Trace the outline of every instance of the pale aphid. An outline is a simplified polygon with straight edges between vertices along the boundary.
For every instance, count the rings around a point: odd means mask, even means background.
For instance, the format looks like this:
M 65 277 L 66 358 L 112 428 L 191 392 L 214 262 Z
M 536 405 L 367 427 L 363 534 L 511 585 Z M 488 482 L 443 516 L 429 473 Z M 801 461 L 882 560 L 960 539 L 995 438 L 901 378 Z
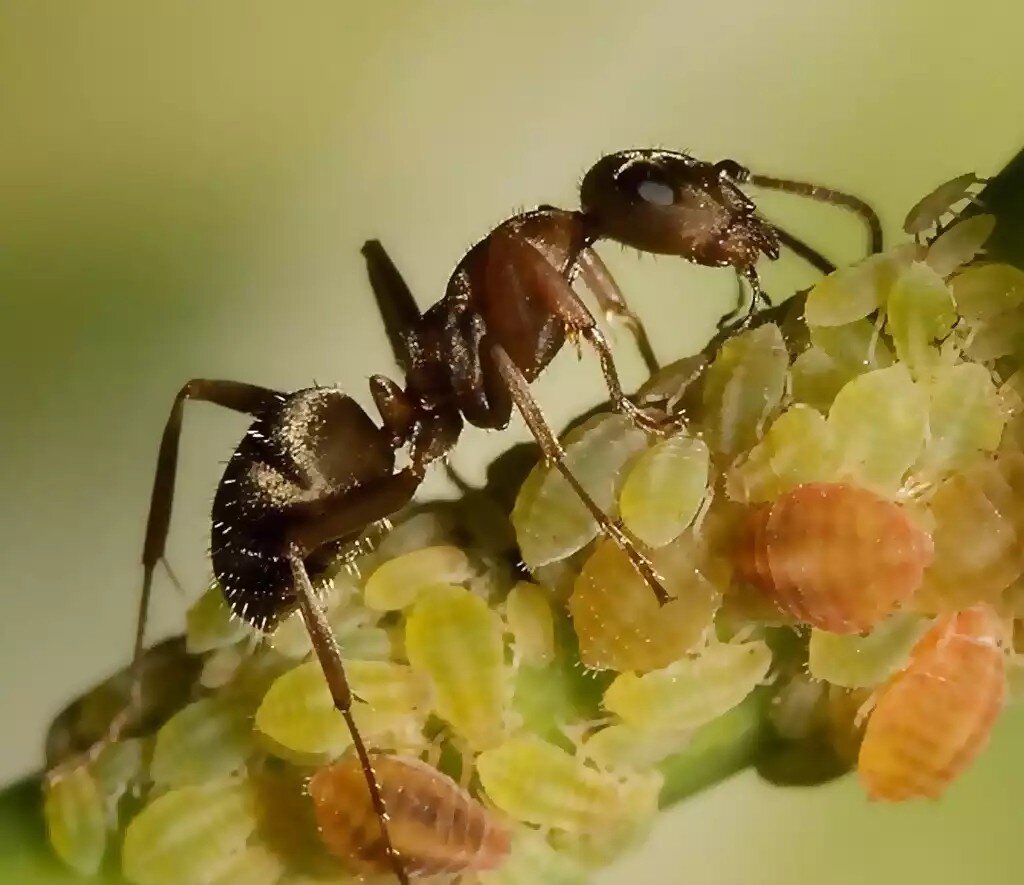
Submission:
M 735 454 L 748 448 L 756 442 L 759 429 L 778 406 L 783 394 L 789 365 L 787 350 L 779 326 L 769 323 L 737 335 L 726 342 L 707 371 L 704 383 L 702 425 L 706 432 L 708 445 L 714 450 L 726 454 Z
M 189 653 L 198 654 L 232 645 L 254 634 L 253 629 L 240 619 L 234 616 L 228 606 L 221 587 L 214 582 L 189 609 L 186 615 L 186 647 Z
M 996 451 L 1008 417 L 990 373 L 985 367 L 973 362 L 939 367 L 928 383 L 929 409 L 929 433 L 926 445 L 913 470 L 933 477 L 950 471 L 966 468 L 980 453 Z
M 932 540 L 900 506 L 865 489 L 850 485 L 821 483 L 800 486 L 769 503 L 750 508 L 745 532 L 738 539 L 734 555 L 738 577 L 765 593 L 777 606 L 800 621 L 835 633 L 855 633 L 870 629 L 911 598 L 921 584 L 924 570 L 932 561 Z
M 521 487 L 511 516 L 523 560 L 531 569 L 565 558 L 583 547 L 598 535 L 597 523 L 561 474 L 541 462 L 531 472 Z M 588 420 L 568 434 L 563 441 L 567 466 L 601 509 L 613 514 L 625 464 L 647 446 L 647 437 L 627 418 L 618 414 L 600 414 Z
M 555 654 L 554 618 L 547 590 L 538 585 L 520 580 L 509 592 L 505 602 L 505 618 L 512 636 L 512 644 L 517 661 L 532 666 L 545 666 L 553 661 Z
M 777 736 L 787 741 L 801 741 L 809 739 L 822 728 L 826 717 L 825 707 L 827 702 L 827 685 L 802 673 L 797 673 L 778 689 L 771 701 L 768 717 Z
M 980 602 L 995 602 L 1001 593 L 1020 576 L 1024 567 L 1024 551 L 1015 521 L 1015 494 L 996 462 L 985 461 L 944 481 L 930 499 L 929 510 L 934 521 L 933 538 L 936 556 L 913 603 L 919 610 L 930 613 L 958 611 Z
M 914 244 L 904 244 L 886 252 L 871 256 L 852 266 L 837 269 L 816 284 L 807 295 L 805 317 L 808 326 L 842 326 L 865 317 L 886 305 L 891 287 L 901 269 L 919 257 L 922 250 Z
M 702 440 L 678 433 L 658 443 L 640 455 L 627 473 L 619 498 L 621 517 L 625 527 L 644 543 L 652 547 L 663 546 L 679 536 L 693 521 L 707 493 L 710 456 L 706 445 Z
M 94 875 L 98 870 L 106 850 L 107 840 L 107 814 L 105 798 L 88 766 L 80 765 L 71 768 L 44 784 L 43 811 L 50 843 L 60 860 L 83 876 Z
M 224 698 L 207 697 L 188 705 L 171 717 L 158 731 L 149 768 L 150 777 L 156 784 L 173 787 L 191 785 L 228 776 L 242 769 L 253 748 L 252 717 L 250 708 Z
M 351 737 L 344 721 L 335 708 L 318 662 L 311 661 L 292 668 L 277 679 L 266 693 L 255 715 L 255 726 L 275 742 L 296 753 L 338 755 L 351 744 Z M 421 730 L 429 708 L 429 690 L 423 679 L 408 666 L 391 662 L 354 660 L 346 662 L 346 670 L 353 694 L 361 699 L 353 707 L 353 715 L 366 740 L 374 746 L 401 748 L 420 745 L 423 741 Z
M 204 885 L 278 885 L 284 872 L 284 864 L 280 857 L 263 845 L 257 843 L 249 845 L 227 858 L 215 871 L 211 871 L 212 877 L 204 880 Z
M 614 775 L 591 768 L 579 757 L 533 736 L 524 735 L 511 738 L 497 747 L 481 753 L 477 760 L 477 768 L 484 791 L 491 802 L 514 819 L 539 826 L 575 833 L 600 830 L 641 811 L 654 811 L 661 777 L 650 774 L 643 775 L 620 773 Z
M 925 263 L 915 262 L 902 270 L 892 287 L 887 307 L 887 328 L 892 337 L 898 358 L 908 367 L 915 378 L 927 377 L 935 368 L 940 357 L 936 343 L 949 335 L 957 319 L 957 315 L 952 295 L 942 276 Z
M 233 680 L 251 652 L 242 642 L 235 645 L 217 649 L 206 655 L 199 678 L 199 682 L 202 687 L 211 690 L 216 690 L 222 688 Z
M 580 755 L 590 760 L 599 768 L 607 770 L 631 769 L 637 771 L 646 771 L 652 769 L 669 756 L 682 750 L 688 744 L 689 732 L 684 730 L 679 732 L 646 729 L 623 723 L 613 723 L 597 730 L 588 736 L 579 749 Z
M 978 177 L 974 172 L 960 175 L 940 185 L 923 197 L 910 209 L 905 218 L 903 228 L 904 232 L 913 235 L 921 234 L 937 224 L 943 216 L 953 211 L 953 207 L 960 202 L 973 199 L 974 194 L 971 189 L 976 185 L 983 184 L 985 180 Z
M 808 670 L 813 677 L 846 688 L 861 688 L 877 686 L 898 670 L 903 668 L 909 659 L 912 648 L 930 626 L 930 621 L 922 616 L 909 613 L 896 613 L 882 621 L 866 634 L 841 635 L 817 629 L 812 629 L 809 644 Z
M 926 390 L 914 382 L 906 366 L 899 364 L 867 373 L 849 382 L 837 395 L 829 413 L 828 422 L 839 445 L 844 473 L 857 483 L 892 496 L 897 492 L 909 467 L 917 460 L 925 444 L 928 416 L 928 396 Z
M 782 413 L 769 427 L 763 439 L 728 472 L 727 479 L 727 491 L 734 500 L 752 503 L 769 501 L 798 485 L 810 482 L 832 481 L 837 478 L 840 464 L 839 448 L 831 427 L 821 413 L 809 406 L 797 404 Z
M 966 356 L 977 362 L 989 364 L 1002 357 L 1013 357 L 1020 365 L 1020 358 L 1024 351 L 1024 311 L 1016 310 L 1008 312 L 989 322 L 981 323 L 969 328 L 963 340 L 963 350 Z
M 405 647 L 411 666 L 417 674 L 429 681 L 433 691 L 435 713 L 450 724 L 456 733 L 476 750 L 491 746 L 502 739 L 506 725 L 506 714 L 511 692 L 508 669 L 504 659 L 503 627 L 500 619 L 483 600 L 465 588 L 450 585 L 435 587 L 422 596 L 406 617 Z
M 388 814 L 389 836 L 408 874 L 418 877 L 459 874 L 500 867 L 509 851 L 510 837 L 506 825 L 446 775 L 417 758 L 374 754 L 373 767 Z M 379 837 L 377 816 L 371 802 L 359 761 L 351 752 L 334 764 L 316 770 L 307 787 L 315 812 L 321 840 L 329 852 L 360 872 L 386 872 L 392 865 Z
M 992 263 L 972 266 L 955 275 L 950 283 L 959 314 L 971 323 L 988 322 L 1017 309 L 1024 303 L 1024 270 L 1010 264 Z
M 741 702 L 766 677 L 771 661 L 771 651 L 762 640 L 735 644 L 712 642 L 696 655 L 683 658 L 664 668 L 640 675 L 631 672 L 620 674 L 604 693 L 603 706 L 627 724 L 643 729 L 677 732 L 698 727 L 725 713 Z
M 876 369 L 889 367 L 895 360 L 886 342 L 880 337 L 877 323 L 865 318 L 844 325 L 834 326 L 815 326 L 810 329 L 811 343 L 825 352 L 837 367 L 847 373 L 850 379 L 859 374 Z
M 544 835 L 531 827 L 520 825 L 512 830 L 510 853 L 498 869 L 478 872 L 477 881 L 482 885 L 586 885 L 589 877 L 585 867 L 566 854 L 553 848 Z
M 940 276 L 947 277 L 972 260 L 979 254 L 995 228 L 996 220 L 994 215 L 979 214 L 960 220 L 945 230 L 930 244 L 925 261 Z
M 415 603 L 421 592 L 432 585 L 441 584 L 461 584 L 474 576 L 475 571 L 466 553 L 455 546 L 434 546 L 411 551 L 381 564 L 367 579 L 364 589 L 364 602 L 370 608 L 379 611 L 388 611 L 406 608 Z
M 121 798 L 144 772 L 145 754 L 144 740 L 140 738 L 122 738 L 105 746 L 90 766 L 91 772 L 107 805 L 110 819 L 116 822 L 116 807 Z
M 870 798 L 888 801 L 939 797 L 956 777 L 966 769 L 985 744 L 1005 700 L 1005 654 L 999 645 L 1004 629 L 991 609 L 981 606 L 941 618 L 917 644 L 905 669 L 892 677 L 877 693 L 858 756 L 858 774 Z
M 130 823 L 125 834 L 122 850 L 122 871 L 126 879 L 134 885 L 181 885 L 186 882 L 207 882 L 212 873 L 229 865 L 237 854 L 243 851 L 257 824 L 256 808 L 252 788 L 244 781 L 220 781 L 165 792 L 151 801 Z
M 661 606 L 650 588 L 637 573 L 624 553 L 611 541 L 599 541 L 576 580 L 568 605 L 579 641 L 581 661 L 588 668 L 645 671 L 664 667 L 702 642 L 720 602 L 719 591 L 699 572 L 693 542 L 685 538 L 651 552 L 651 558 L 672 600 Z
M 792 398 L 794 402 L 807 405 L 822 412 L 827 413 L 839 391 L 847 384 L 851 377 L 849 372 L 839 365 L 820 347 L 812 346 L 797 356 L 791 366 L 789 375 Z
M 331 597 L 326 613 L 339 648 L 344 659 L 386 660 L 392 655 L 391 642 L 386 630 L 375 625 L 379 615 L 351 601 L 347 593 L 339 600 L 336 595 Z M 280 655 L 295 660 L 299 660 L 311 654 L 312 650 L 308 632 L 300 612 L 296 611 L 281 622 L 269 638 L 270 646 Z

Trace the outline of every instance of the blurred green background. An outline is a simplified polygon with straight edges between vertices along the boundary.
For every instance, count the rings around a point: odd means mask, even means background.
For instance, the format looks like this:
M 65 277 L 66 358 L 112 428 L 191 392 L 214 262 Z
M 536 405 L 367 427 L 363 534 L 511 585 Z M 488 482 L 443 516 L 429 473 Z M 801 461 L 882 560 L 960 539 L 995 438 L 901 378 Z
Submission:
M 963 171 L 996 172 L 1023 144 L 1024 5 L 1003 0 L 953 4 L 931 0 L 511 3 L 5 2 L 0 3 L 0 363 L 3 380 L 0 450 L 0 637 L 0 783 L 39 767 L 46 723 L 68 698 L 126 661 L 131 642 L 143 526 L 159 433 L 175 390 L 190 376 L 225 377 L 285 388 L 334 381 L 366 401 L 365 378 L 393 368 L 363 275 L 358 246 L 373 235 L 388 243 L 424 305 L 436 300 L 462 251 L 513 210 L 541 202 L 574 205 L 574 186 L 591 161 L 609 150 L 658 144 L 715 159 L 729 155 L 764 173 L 812 179 L 860 194 L 877 206 L 891 236 L 909 205 L 935 184 Z M 780 791 L 746 773 L 666 814 L 645 852 L 618 865 L 602 882 L 758 883 L 1019 882 L 1024 760 L 1024 709 L 1006 714 L 989 751 L 940 804 L 895 808 L 869 806 L 852 780 L 809 791 Z M 730 275 L 612 250 L 604 250 L 666 361 L 699 347 L 736 289 Z M 200 404 L 188 416 L 169 558 L 191 592 L 205 586 L 206 508 L 243 421 Z M 763 198 L 760 206 L 841 261 L 860 255 L 864 237 L 856 222 L 833 210 L 783 197 Z M 557 426 L 604 396 L 595 363 L 564 353 L 536 390 Z M 527 435 L 519 422 L 507 434 L 466 433 L 453 462 L 472 481 L 492 456 Z M 161 576 L 152 636 L 180 629 L 185 603 Z M 813 278 L 788 256 L 765 272 L 769 290 L 780 295 Z M 639 359 L 620 334 L 618 357 L 628 386 L 642 379 Z M 445 483 L 432 476 L 423 495 L 446 494 Z

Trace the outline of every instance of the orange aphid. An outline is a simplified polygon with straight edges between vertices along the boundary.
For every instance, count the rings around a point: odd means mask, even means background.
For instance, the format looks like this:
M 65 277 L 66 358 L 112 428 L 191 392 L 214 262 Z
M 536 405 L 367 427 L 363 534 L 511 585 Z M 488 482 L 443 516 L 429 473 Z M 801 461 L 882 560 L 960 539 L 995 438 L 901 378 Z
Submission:
M 858 766 L 859 777 L 870 797 L 891 802 L 921 797 L 938 798 L 983 748 L 1003 704 L 1005 689 L 1005 655 L 999 644 L 1003 631 L 995 612 L 986 605 L 940 618 L 916 646 L 908 666 L 879 689 L 859 753 Z
M 734 557 L 738 576 L 766 593 L 782 611 L 812 625 L 836 633 L 862 632 L 869 629 L 914 594 L 933 555 L 930 537 L 896 504 L 862 488 L 843 484 L 814 483 L 802 485 L 766 504 L 751 509 Z
M 409 875 L 425 876 L 491 869 L 497 867 L 509 852 L 510 838 L 508 830 L 453 780 L 417 758 L 375 754 L 372 761 L 389 819 L 388 824 L 391 841 Z M 373 809 L 362 770 L 356 757 L 350 753 L 335 763 L 319 769 L 310 780 L 308 790 L 313 802 L 321 839 L 327 850 L 359 871 L 387 873 L 391 868 L 381 838 L 379 821 Z

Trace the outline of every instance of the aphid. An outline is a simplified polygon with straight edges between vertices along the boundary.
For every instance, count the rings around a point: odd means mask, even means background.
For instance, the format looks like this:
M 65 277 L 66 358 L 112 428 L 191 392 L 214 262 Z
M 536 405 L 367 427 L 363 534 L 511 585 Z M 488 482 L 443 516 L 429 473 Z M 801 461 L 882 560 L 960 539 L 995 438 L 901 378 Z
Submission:
M 1024 270 L 1009 264 L 995 263 L 971 266 L 954 276 L 950 283 L 959 314 L 971 323 L 988 322 L 1018 309 L 1024 302 Z
M 942 617 L 913 650 L 909 664 L 878 691 L 860 749 L 858 767 L 860 779 L 871 798 L 894 802 L 919 797 L 938 798 L 959 774 L 964 771 L 987 742 L 992 727 L 1003 705 L 1005 689 L 1005 655 L 1000 646 L 1002 627 L 992 610 L 983 606 Z
M 475 572 L 465 552 L 454 546 L 432 546 L 408 552 L 382 563 L 368 578 L 364 588 L 364 602 L 369 608 L 381 611 L 387 611 L 405 608 L 414 603 L 422 591 L 433 584 L 461 584 L 474 576 Z
M 930 626 L 930 622 L 921 616 L 908 613 L 896 613 L 877 624 L 871 631 L 863 635 L 853 634 L 838 634 L 818 629 L 811 630 L 808 652 L 808 671 L 812 677 L 838 686 L 850 688 L 874 687 L 902 668 L 908 661 L 913 647 Z
M 579 750 L 580 755 L 591 761 L 600 769 L 610 771 L 628 770 L 645 771 L 652 769 L 669 756 L 680 751 L 689 741 L 689 731 L 670 731 L 646 729 L 623 723 L 612 723 L 587 736 Z
M 528 826 L 519 826 L 512 829 L 510 853 L 498 869 L 480 872 L 477 877 L 481 885 L 568 885 L 586 885 L 588 878 L 586 867 L 565 853 L 554 850 L 545 835 Z
M 189 653 L 195 655 L 231 646 L 254 634 L 252 628 L 244 621 L 234 616 L 224 597 L 223 590 L 214 582 L 194 604 L 190 606 L 186 614 L 186 647 Z
M 259 844 L 251 844 L 230 857 L 211 878 L 205 881 L 205 885 L 277 885 L 284 871 L 284 865 L 281 859 L 266 847 Z
M 683 658 L 662 669 L 640 675 L 630 672 L 619 675 L 606 690 L 603 700 L 605 709 L 619 716 L 622 721 L 637 728 L 678 732 L 699 727 L 723 714 L 738 704 L 766 677 L 771 661 L 771 651 L 763 641 L 733 644 L 713 642 L 694 656 Z
M 223 474 L 212 504 L 211 559 L 215 576 L 233 615 L 265 634 L 299 609 L 337 710 L 351 734 L 387 848 L 386 814 L 356 722 L 342 657 L 314 588 L 338 559 L 359 552 L 369 527 L 382 523 L 409 503 L 430 465 L 452 450 L 465 423 L 492 430 L 506 427 L 516 406 L 546 457 L 564 477 L 606 536 L 618 545 L 655 595 L 665 602 L 666 594 L 646 556 L 589 496 L 564 463 L 564 453 L 528 388 L 570 337 L 585 340 L 597 353 L 614 408 L 638 427 L 660 432 L 664 423 L 640 410 L 622 391 L 612 354 L 592 315 L 571 286 L 577 271 L 604 311 L 630 321 L 643 347 L 642 329 L 592 245 L 605 237 L 655 252 L 670 252 L 709 266 L 734 266 L 760 295 L 755 263 L 760 253 L 774 257 L 780 240 L 817 266 L 833 267 L 813 250 L 763 221 L 737 187 L 738 180 L 800 194 L 854 208 L 870 224 L 873 248 L 881 232 L 875 214 L 859 200 L 810 185 L 757 176 L 732 161 L 711 165 L 681 154 L 647 150 L 620 153 L 601 159 L 583 179 L 581 213 L 545 207 L 509 218 L 469 250 L 454 270 L 444 296 L 423 314 L 379 242 L 366 242 L 363 251 L 393 349 L 405 372 L 404 386 L 376 374 L 369 383 L 381 426 L 340 389 L 315 387 L 288 393 L 228 380 L 192 379 L 176 395 L 161 440 L 142 555 L 143 575 L 128 704 L 113 720 L 101 742 L 117 740 L 140 706 L 140 670 L 153 574 L 165 556 L 185 402 L 206 401 L 253 418 Z M 408 881 L 397 854 L 388 851 L 398 880 Z M 399 450 L 408 456 L 398 467 Z
M 377 755 L 372 758 L 383 798 L 388 810 L 391 837 L 409 875 L 422 876 L 472 872 L 500 867 L 511 846 L 509 831 L 497 818 L 447 776 L 417 758 Z M 307 787 L 314 806 L 322 842 L 330 852 L 363 872 L 386 872 L 389 868 L 388 856 L 376 831 L 375 811 L 369 801 L 358 760 L 350 754 L 331 765 L 316 770 Z
M 940 185 L 921 199 L 910 209 L 905 218 L 903 228 L 904 232 L 911 235 L 919 235 L 938 224 L 943 216 L 953 211 L 955 205 L 964 200 L 975 201 L 971 188 L 986 181 L 972 172 L 960 175 Z
M 958 318 L 952 295 L 942 276 L 925 263 L 914 262 L 899 275 L 892 287 L 887 306 L 887 328 L 891 334 L 898 359 L 907 366 L 915 378 L 920 379 L 928 376 L 938 363 L 939 355 L 936 342 L 948 336 Z
M 62 861 L 81 875 L 94 875 L 98 870 L 106 850 L 107 840 L 107 821 L 104 797 L 96 780 L 87 766 L 79 766 L 48 782 L 44 789 L 43 811 L 50 843 Z
M 505 618 L 513 639 L 513 647 L 517 661 L 530 666 L 542 667 L 551 663 L 555 656 L 555 631 L 554 618 L 547 591 L 538 585 L 521 580 L 511 589 L 505 601 Z
M 719 591 L 697 570 L 692 544 L 683 539 L 653 552 L 652 558 L 664 580 L 671 599 L 666 605 L 659 605 L 616 547 L 608 542 L 598 542 L 575 582 L 568 606 L 579 639 L 581 660 L 588 668 L 601 669 L 648 671 L 666 666 L 700 643 L 711 625 L 720 601 Z
M 405 636 L 406 652 L 413 670 L 429 680 L 433 690 L 433 707 L 471 747 L 478 749 L 493 745 L 503 738 L 505 727 L 505 712 L 511 694 L 504 658 L 503 628 L 500 619 L 481 598 L 462 587 L 440 585 L 424 594 L 407 616 Z
M 761 589 L 783 610 L 804 622 L 838 634 L 867 631 L 908 599 L 920 585 L 925 567 L 932 561 L 932 544 L 928 535 L 913 523 L 901 507 L 867 490 L 850 485 L 821 483 L 800 486 L 771 503 L 751 508 L 746 531 L 735 554 L 739 577 Z
M 131 821 L 125 833 L 121 857 L 123 875 L 134 885 L 179 885 L 186 882 L 207 882 L 233 863 L 237 855 L 243 851 L 257 824 L 255 801 L 251 786 L 246 781 L 219 781 L 170 791 L 156 797 Z
M 959 220 L 952 226 L 943 231 L 929 246 L 925 261 L 940 277 L 946 277 L 975 258 L 980 253 L 995 227 L 996 220 L 994 215 L 974 215 L 968 218 Z
M 170 718 L 157 734 L 149 770 L 151 780 L 163 786 L 182 786 L 201 783 L 230 775 L 242 769 L 252 749 L 252 722 L 250 709 L 226 699 L 210 697 L 201 699 L 187 706 Z
M 533 736 L 518 736 L 480 754 L 477 760 L 477 767 L 482 785 L 488 797 L 497 807 L 519 821 L 574 833 L 600 830 L 632 816 L 650 815 L 655 810 L 661 777 L 655 774 L 642 775 L 622 772 L 614 775 L 591 768 L 579 757 Z

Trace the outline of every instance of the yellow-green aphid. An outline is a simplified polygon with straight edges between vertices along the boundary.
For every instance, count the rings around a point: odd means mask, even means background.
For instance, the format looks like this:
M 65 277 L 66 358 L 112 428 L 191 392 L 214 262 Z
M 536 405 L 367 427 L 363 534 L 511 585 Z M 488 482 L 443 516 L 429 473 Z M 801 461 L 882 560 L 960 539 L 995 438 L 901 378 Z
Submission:
M 580 748 L 580 754 L 602 769 L 609 770 L 631 769 L 639 771 L 646 771 L 652 769 L 668 756 L 682 750 L 689 741 L 688 731 L 666 731 L 643 729 L 626 723 L 615 723 L 602 728 L 588 736 Z
M 871 256 L 852 266 L 837 269 L 816 284 L 807 295 L 805 317 L 808 326 L 841 326 L 863 318 L 886 304 L 891 286 L 900 270 L 916 258 L 923 250 L 913 244 L 905 244 L 886 252 Z
M 792 397 L 795 402 L 804 404 L 823 412 L 827 412 L 839 391 L 850 379 L 849 373 L 841 367 L 821 348 L 812 346 L 796 357 L 791 366 L 790 375 Z
M 583 547 L 597 535 L 599 526 L 558 471 L 540 462 L 531 472 L 521 487 L 511 516 L 523 560 L 532 569 L 565 558 Z M 619 414 L 602 414 L 593 417 L 566 435 L 562 442 L 568 467 L 599 507 L 607 513 L 614 513 L 624 465 L 647 445 L 647 437 L 630 420 Z
M 105 852 L 107 840 L 107 815 L 104 797 L 88 766 L 82 765 L 70 769 L 45 784 L 43 810 L 50 842 L 59 858 L 67 865 L 82 875 L 92 875 L 97 872 Z
M 209 882 L 242 851 L 257 825 L 257 817 L 253 793 L 247 782 L 221 781 L 178 789 L 162 794 L 148 804 L 130 823 L 126 831 L 122 851 L 122 872 L 133 885 L 178 885 Z
M 502 739 L 511 689 L 504 660 L 503 626 L 500 619 L 483 600 L 465 588 L 453 586 L 437 586 L 424 594 L 409 613 L 406 624 L 406 651 L 412 668 L 430 681 L 434 695 L 434 709 L 474 750 L 492 746 Z
M 104 746 L 90 768 L 109 809 L 113 807 L 143 771 L 144 761 L 144 742 L 142 738 L 123 738 Z
M 222 590 L 217 583 L 213 583 L 189 609 L 186 615 L 186 647 L 189 653 L 198 654 L 232 645 L 253 634 L 253 630 L 243 621 L 233 615 L 225 600 Z
M 256 713 L 255 726 L 278 744 L 296 753 L 339 755 L 351 744 L 350 733 L 335 707 L 318 662 L 310 661 L 287 671 L 271 685 Z M 345 667 L 353 694 L 362 700 L 353 705 L 353 716 L 364 735 L 378 747 L 417 747 L 422 741 L 421 729 L 429 706 L 429 692 L 423 680 L 408 666 L 389 661 L 346 661 Z
M 706 429 L 708 443 L 713 450 L 726 454 L 735 454 L 752 446 L 757 440 L 760 429 L 781 401 L 789 366 L 787 350 L 779 326 L 769 323 L 735 336 L 725 343 L 707 372 L 703 390 L 703 425 Z
M 510 739 L 496 747 L 481 753 L 476 762 L 481 783 L 489 799 L 499 808 L 519 821 L 575 833 L 601 829 L 635 810 L 656 805 L 657 780 L 647 776 L 615 776 L 591 768 L 579 757 L 533 736 L 521 735 Z
M 364 588 L 364 600 L 367 607 L 380 611 L 389 611 L 405 608 L 413 604 L 424 589 L 437 584 L 459 584 L 472 578 L 475 572 L 466 553 L 455 546 L 434 546 L 411 551 L 381 564 L 370 576 Z
M 830 426 L 822 414 L 810 406 L 797 404 L 785 411 L 771 424 L 762 440 L 729 473 L 727 483 L 728 494 L 736 500 L 752 503 L 769 501 L 803 483 L 834 481 L 840 465 L 838 446 Z
M 241 643 L 235 645 L 217 649 L 207 654 L 204 660 L 199 679 L 200 684 L 206 689 L 215 690 L 222 688 L 233 680 L 244 663 L 252 652 Z
M 970 171 L 941 184 L 923 197 L 910 209 L 905 218 L 903 229 L 907 234 L 920 235 L 939 222 L 944 215 L 953 211 L 953 207 L 964 200 L 973 200 L 974 195 L 971 188 L 986 181 Z
M 679 433 L 644 451 L 627 473 L 619 498 L 621 517 L 625 527 L 649 547 L 661 547 L 676 538 L 692 523 L 707 493 L 710 456 L 706 444 L 701 440 Z
M 930 245 L 925 262 L 942 277 L 948 276 L 979 254 L 995 227 L 996 221 L 995 216 L 980 214 L 958 221 L 946 230 Z
M 225 777 L 242 769 L 253 748 L 251 708 L 221 697 L 208 697 L 190 704 L 171 717 L 158 732 L 150 765 L 150 776 L 154 783 L 164 786 L 185 786 Z
M 386 630 L 376 626 L 378 614 L 353 601 L 351 593 L 335 593 L 331 597 L 326 611 L 329 622 L 344 659 L 387 660 L 391 655 L 391 644 Z M 309 634 L 300 612 L 296 611 L 280 623 L 270 638 L 270 644 L 277 653 L 293 660 L 304 658 L 312 652 Z
M 926 263 L 914 262 L 902 271 L 892 287 L 887 309 L 887 326 L 892 336 L 897 355 L 917 379 L 925 378 L 935 369 L 941 357 L 935 343 L 949 334 L 958 318 L 952 295 L 942 276 Z
M 1016 310 L 1024 303 L 1024 270 L 1012 265 L 999 263 L 974 265 L 957 274 L 950 283 L 959 314 L 972 324 L 990 322 L 1003 315 Z
M 206 880 L 209 885 L 276 885 L 284 872 L 284 864 L 280 858 L 260 843 L 247 846 L 232 856 L 217 871 L 213 878 Z
M 827 684 L 813 679 L 802 673 L 797 673 L 779 689 L 772 699 L 769 711 L 769 719 L 777 735 L 785 740 L 796 741 L 804 740 L 823 727 L 826 718 Z
M 925 389 L 915 384 L 906 366 L 898 364 L 891 367 L 870 372 L 856 378 L 845 386 L 836 397 L 828 416 L 828 422 L 839 445 L 843 471 L 853 481 L 884 494 L 893 494 L 899 489 L 906 471 L 917 459 L 925 443 L 928 417 L 928 398 Z
M 713 642 L 696 655 L 684 658 L 664 668 L 641 676 L 634 673 L 622 673 L 606 690 L 602 704 L 608 711 L 616 714 L 626 723 L 642 729 L 677 732 L 698 727 L 723 714 L 738 704 L 766 677 L 771 661 L 771 651 L 762 640 L 736 644 Z
M 831 361 L 851 379 L 859 374 L 879 368 L 885 368 L 893 364 L 893 356 L 888 346 L 880 336 L 877 324 L 865 318 L 840 326 L 818 326 L 810 328 L 810 338 L 813 345 L 827 354 Z
M 811 676 L 847 688 L 873 687 L 882 683 L 891 675 L 904 667 L 914 646 L 930 625 L 930 619 L 910 613 L 895 613 L 864 635 L 852 634 L 840 635 L 817 629 L 811 630 L 808 667 Z
M 536 584 L 520 581 L 510 590 L 505 602 L 505 617 L 513 638 L 513 649 L 518 662 L 533 666 L 545 666 L 555 658 L 554 618 L 547 590 Z
M 1007 416 L 990 372 L 975 362 L 939 367 L 928 384 L 929 404 L 929 435 L 925 448 L 915 466 L 915 471 L 934 476 L 968 466 L 978 453 L 994 451 L 998 448 Z
M 585 869 L 572 858 L 552 847 L 544 835 L 529 827 L 519 826 L 513 830 L 510 853 L 498 869 L 477 873 L 477 881 L 482 885 L 586 885 L 587 877 Z

